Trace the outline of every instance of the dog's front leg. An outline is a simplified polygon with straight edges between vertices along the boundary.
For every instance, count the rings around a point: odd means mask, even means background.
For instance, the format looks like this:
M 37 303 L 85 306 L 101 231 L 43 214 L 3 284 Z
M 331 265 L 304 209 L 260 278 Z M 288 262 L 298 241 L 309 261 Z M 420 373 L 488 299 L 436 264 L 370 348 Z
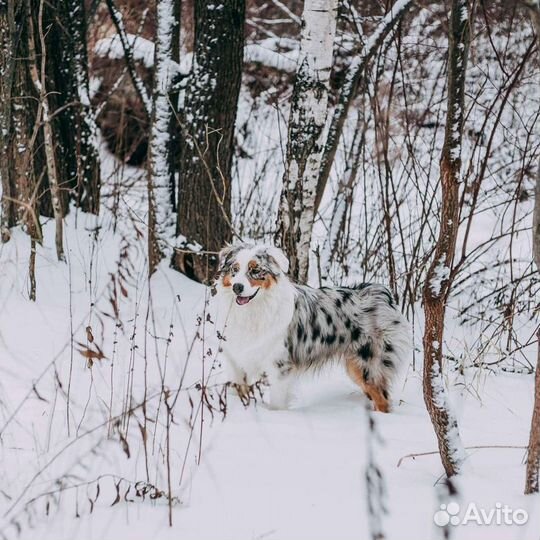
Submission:
M 239 396 L 241 398 L 247 397 L 249 393 L 249 386 L 246 372 L 241 368 L 237 364 L 230 356 L 226 356 L 226 362 L 227 370 L 226 368 L 227 379 L 230 386 Z
M 279 410 L 288 409 L 290 404 L 291 396 L 291 388 L 294 382 L 294 375 L 292 372 L 292 366 L 290 366 L 288 362 L 277 361 L 268 374 L 268 381 L 270 385 L 270 398 L 268 404 L 269 409 Z

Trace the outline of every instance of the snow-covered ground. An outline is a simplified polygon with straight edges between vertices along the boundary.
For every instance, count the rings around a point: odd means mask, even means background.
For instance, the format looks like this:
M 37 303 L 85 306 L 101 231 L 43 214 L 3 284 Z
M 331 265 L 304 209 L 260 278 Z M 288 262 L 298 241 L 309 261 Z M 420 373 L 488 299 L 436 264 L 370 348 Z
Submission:
M 338 369 L 301 381 L 291 411 L 268 411 L 260 400 L 245 408 L 236 396 L 228 395 L 224 410 L 220 360 L 205 289 L 163 265 L 147 286 L 142 202 L 136 173 L 132 185 L 118 187 L 119 221 L 116 225 L 108 209 L 98 218 L 73 211 L 66 220 L 67 263 L 55 261 L 52 220 L 44 228 L 45 240 L 36 257 L 37 302 L 28 301 L 28 237 L 16 230 L 11 241 L 0 248 L 0 431 L 0 529 L 6 538 L 74 540 L 126 538 L 247 539 L 355 539 L 369 536 L 365 471 L 369 447 L 384 477 L 386 513 L 382 522 L 388 538 L 438 538 L 443 532 L 432 519 L 440 504 L 450 503 L 441 492 L 442 469 L 438 455 L 407 456 L 436 450 L 435 436 L 423 403 L 420 371 L 409 368 L 396 388 L 394 413 L 372 413 L 380 440 L 369 430 L 364 398 Z M 529 512 L 526 525 L 450 525 L 455 539 L 528 539 L 540 536 L 540 497 L 522 495 L 524 482 L 523 447 L 527 444 L 532 402 L 533 376 L 467 369 L 462 375 L 454 371 L 448 381 L 465 445 L 470 448 L 464 472 L 455 482 L 462 519 L 469 502 L 488 512 L 498 503 Z M 466 343 L 467 331 L 449 321 L 447 340 Z M 213 410 L 201 404 L 200 380 L 206 380 Z M 168 468 L 172 500 L 172 527 L 168 526 Z M 87 350 L 102 351 L 104 359 L 95 354 L 89 367 Z

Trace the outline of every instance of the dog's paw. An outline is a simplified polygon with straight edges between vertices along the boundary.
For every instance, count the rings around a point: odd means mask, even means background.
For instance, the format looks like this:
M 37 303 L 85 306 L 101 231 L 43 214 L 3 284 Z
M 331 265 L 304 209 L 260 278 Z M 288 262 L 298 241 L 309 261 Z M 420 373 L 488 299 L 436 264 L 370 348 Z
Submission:
M 271 401 L 269 402 L 263 402 L 263 407 L 268 410 L 275 411 L 285 411 L 289 409 L 289 404 L 275 403 Z
M 251 386 L 244 382 L 229 382 L 228 384 L 233 393 L 242 399 L 249 397 L 251 390 Z

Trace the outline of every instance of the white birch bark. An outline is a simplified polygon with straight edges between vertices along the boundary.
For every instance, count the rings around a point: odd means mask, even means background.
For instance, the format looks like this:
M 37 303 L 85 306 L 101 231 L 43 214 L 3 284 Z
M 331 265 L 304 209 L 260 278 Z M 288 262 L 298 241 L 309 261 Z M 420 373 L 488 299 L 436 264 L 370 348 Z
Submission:
M 324 144 L 324 130 L 328 106 L 329 81 L 333 57 L 333 46 L 336 30 L 337 0 L 305 0 L 299 62 L 293 93 L 289 123 L 287 150 L 287 161 L 282 190 L 279 221 L 281 242 L 290 258 L 292 276 L 302 282 L 306 282 L 308 275 L 310 247 L 314 215 L 314 203 Z
M 63 213 L 54 146 L 54 138 L 50 120 L 50 116 L 46 85 L 46 52 L 45 36 L 43 30 L 43 0 L 39 3 L 38 24 L 38 30 L 42 53 L 40 71 L 38 70 L 33 26 L 30 22 L 29 35 L 29 50 L 31 58 L 30 71 L 34 86 L 39 94 L 39 105 L 36 117 L 36 122 L 43 121 L 43 136 L 48 180 L 51 194 L 51 200 L 55 223 L 55 243 L 58 260 L 64 260 L 63 241 Z M 32 20 L 30 15 L 28 20 Z
M 162 241 L 166 233 L 166 229 L 174 225 L 174 219 L 171 201 L 171 175 L 169 155 L 170 143 L 170 134 L 169 129 L 172 112 L 172 105 L 169 101 L 169 91 L 173 74 L 171 61 L 173 32 L 175 23 L 173 0 L 159 0 L 157 4 L 157 30 L 155 50 L 155 67 L 152 112 L 152 121 L 149 150 L 149 172 L 148 183 L 149 205 L 149 238 L 150 274 L 152 274 L 164 253 L 165 247 Z
M 349 109 L 357 93 L 360 82 L 364 77 L 368 65 L 384 42 L 387 36 L 399 22 L 412 4 L 412 0 L 397 0 L 380 22 L 365 44 L 362 52 L 359 57 L 353 59 L 347 71 L 329 127 L 322 159 L 321 171 L 319 176 L 315 204 L 315 213 L 319 208 L 334 160 L 338 145 Z

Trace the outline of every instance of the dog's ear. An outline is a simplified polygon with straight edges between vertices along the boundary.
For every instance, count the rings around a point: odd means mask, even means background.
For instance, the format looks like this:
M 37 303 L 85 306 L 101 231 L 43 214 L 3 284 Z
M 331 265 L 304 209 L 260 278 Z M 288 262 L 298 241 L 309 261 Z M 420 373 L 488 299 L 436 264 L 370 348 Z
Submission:
M 289 260 L 285 254 L 279 247 L 270 246 L 266 248 L 267 254 L 271 256 L 275 260 L 282 272 L 286 274 L 289 269 Z
M 227 259 L 232 253 L 234 249 L 233 245 L 229 245 L 224 246 L 219 253 L 218 258 L 219 258 L 218 267 L 220 269 L 222 269 Z

